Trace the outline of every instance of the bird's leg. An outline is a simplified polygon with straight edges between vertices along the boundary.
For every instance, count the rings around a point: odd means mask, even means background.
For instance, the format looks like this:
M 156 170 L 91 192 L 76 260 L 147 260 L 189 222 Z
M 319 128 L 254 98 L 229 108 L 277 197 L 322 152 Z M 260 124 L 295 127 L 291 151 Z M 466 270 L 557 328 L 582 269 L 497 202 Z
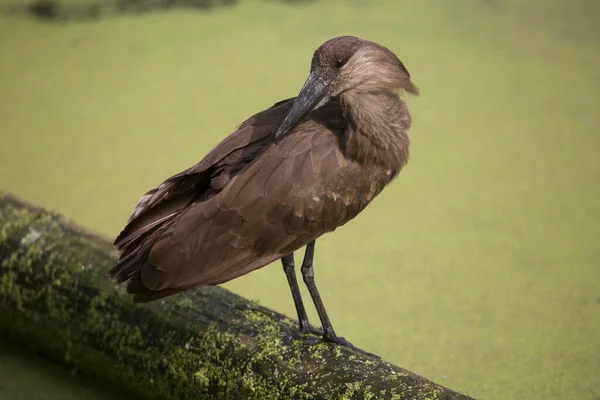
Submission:
M 298 316 L 298 321 L 299 319 L 301 333 L 312 333 L 318 335 L 323 335 L 323 331 L 310 325 L 305 308 L 303 303 L 296 276 L 294 258 L 293 253 L 292 253 L 281 258 L 284 271 L 286 275 L 293 299 Z
M 314 256 L 315 241 L 313 239 L 306 247 L 304 259 L 301 268 L 303 279 L 308 289 L 313 301 L 324 330 L 323 339 L 327 341 L 336 343 L 340 338 L 336 335 L 328 316 L 314 280 L 313 260 Z
M 315 241 L 314 240 L 307 244 L 304 259 L 301 268 L 303 279 L 307 287 L 315 305 L 318 314 L 321 321 L 324 332 L 323 337 L 324 341 L 333 343 L 350 348 L 367 355 L 379 358 L 379 356 L 369 353 L 357 348 L 344 338 L 337 336 L 330 321 L 319 293 L 314 280 L 313 260 L 314 256 Z

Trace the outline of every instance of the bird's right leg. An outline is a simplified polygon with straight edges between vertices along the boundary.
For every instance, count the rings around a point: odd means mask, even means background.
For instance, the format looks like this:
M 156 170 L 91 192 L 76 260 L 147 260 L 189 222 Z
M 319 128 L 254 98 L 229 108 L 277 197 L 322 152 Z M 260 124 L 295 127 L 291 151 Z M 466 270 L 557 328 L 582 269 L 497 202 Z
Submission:
M 301 333 L 312 333 L 318 335 L 323 335 L 323 330 L 318 329 L 310 325 L 301 295 L 296 276 L 294 258 L 293 253 L 281 258 L 284 271 L 286 275 L 293 299 L 298 316 L 298 321 L 299 319 Z
M 307 243 L 304 259 L 301 268 L 302 275 L 305 283 L 313 300 L 322 324 L 324 330 L 323 339 L 324 341 L 333 343 L 350 348 L 363 354 L 377 358 L 379 358 L 379 356 L 365 351 L 356 347 L 344 338 L 336 335 L 328 316 L 314 279 L 314 273 L 313 264 L 315 245 L 315 241 Z

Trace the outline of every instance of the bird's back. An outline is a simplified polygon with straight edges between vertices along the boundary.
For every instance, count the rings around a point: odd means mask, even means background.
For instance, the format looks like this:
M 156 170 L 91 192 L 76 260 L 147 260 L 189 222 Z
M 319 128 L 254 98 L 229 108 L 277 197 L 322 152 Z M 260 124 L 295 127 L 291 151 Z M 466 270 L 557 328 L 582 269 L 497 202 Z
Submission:
M 275 104 L 270 108 L 253 116 L 241 124 L 236 131 L 224 139 L 197 164 L 171 177 L 157 187 L 144 194 L 133 211 L 126 226 L 115 240 L 114 244 L 120 252 L 119 262 L 108 274 L 117 282 L 127 281 L 135 274 L 149 249 L 167 226 L 171 225 L 181 213 L 193 204 L 199 204 L 211 198 L 225 187 L 231 178 L 257 157 L 271 142 L 272 134 L 287 112 L 293 99 L 286 99 Z
M 122 254 L 119 263 L 110 273 L 114 279 L 121 282 L 131 279 L 128 288 L 136 301 L 149 301 L 187 289 L 205 285 L 222 283 L 261 267 L 296 250 L 326 232 L 332 231 L 356 216 L 394 176 L 396 172 L 375 166 L 362 166 L 343 155 L 343 134 L 349 129 L 339 106 L 333 102 L 315 111 L 284 138 L 275 144 L 273 134 L 289 109 L 291 101 L 284 101 L 244 122 L 237 131 L 225 139 L 197 165 L 171 178 L 142 197 L 128 224 L 115 242 Z

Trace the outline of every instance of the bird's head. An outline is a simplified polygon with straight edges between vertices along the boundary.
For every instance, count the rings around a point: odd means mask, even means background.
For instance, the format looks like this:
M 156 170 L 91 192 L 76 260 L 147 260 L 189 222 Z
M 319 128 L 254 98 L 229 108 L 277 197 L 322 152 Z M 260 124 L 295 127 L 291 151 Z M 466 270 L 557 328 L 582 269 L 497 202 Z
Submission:
M 418 89 L 410 80 L 410 74 L 397 56 L 388 49 L 373 42 L 350 36 L 344 36 L 329 40 L 320 46 L 313 55 L 310 74 L 288 113 L 276 133 L 276 137 L 281 137 L 291 130 L 300 120 L 313 110 L 331 100 L 348 93 L 355 94 L 402 90 L 412 94 L 418 94 Z

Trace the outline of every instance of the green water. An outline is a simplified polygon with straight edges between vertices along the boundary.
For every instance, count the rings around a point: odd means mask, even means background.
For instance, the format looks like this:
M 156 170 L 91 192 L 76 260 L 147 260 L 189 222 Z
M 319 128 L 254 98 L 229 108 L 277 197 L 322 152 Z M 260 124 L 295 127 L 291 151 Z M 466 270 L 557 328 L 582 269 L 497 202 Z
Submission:
M 0 400 L 80 400 L 131 400 L 131 396 L 122 395 L 105 383 L 96 382 L 82 376 L 76 371 L 69 370 L 63 366 L 38 357 L 34 354 L 22 348 L 0 341 Z
M 600 396 L 600 23 L 600 1 L 435 0 L 323 1 L 294 6 L 259 0 L 205 14 L 176 12 L 64 25 L 41 23 L 17 17 L 0 17 L 0 188 L 63 213 L 79 223 L 111 236 L 117 234 L 142 193 L 197 161 L 243 119 L 280 99 L 296 94 L 307 75 L 312 51 L 328 38 L 349 33 L 376 41 L 393 49 L 405 63 L 423 95 L 408 100 L 413 116 L 411 162 L 396 181 L 356 220 L 318 242 L 316 250 L 316 278 L 336 330 L 357 345 L 442 384 L 483 399 L 557 399 L 597 400 Z M 224 285 L 228 288 L 288 315 L 296 316 L 284 276 L 278 263 Z M 32 385 L 71 385 L 63 375 L 48 379 L 18 375 L 23 385 L 0 386 L 0 398 L 18 399 Z M 44 399 L 70 398 L 47 395 Z

